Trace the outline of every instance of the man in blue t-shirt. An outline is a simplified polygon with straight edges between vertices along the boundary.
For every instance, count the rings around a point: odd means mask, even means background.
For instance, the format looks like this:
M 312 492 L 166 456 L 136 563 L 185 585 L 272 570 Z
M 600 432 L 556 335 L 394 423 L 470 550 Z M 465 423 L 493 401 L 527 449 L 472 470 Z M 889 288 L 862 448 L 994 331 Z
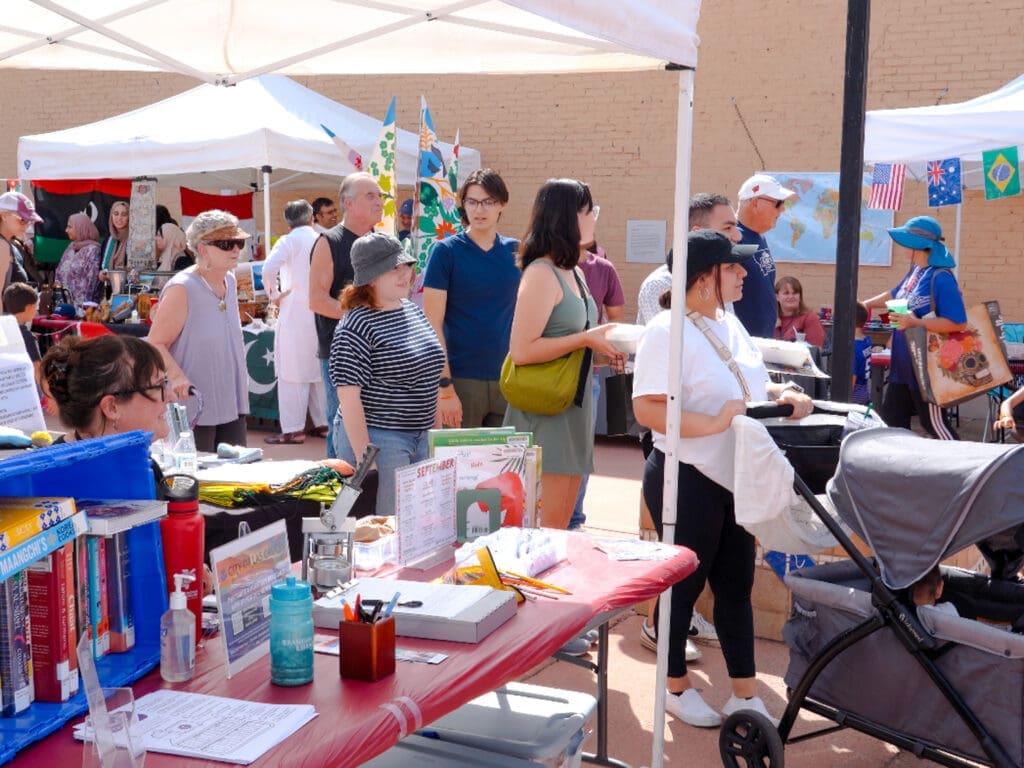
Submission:
M 739 204 L 737 215 L 741 237 L 740 243 L 756 245 L 758 249 L 754 256 L 746 258 L 742 264 L 747 273 L 744 283 L 742 299 L 733 303 L 733 310 L 751 336 L 773 338 L 777 319 L 777 306 L 775 290 L 775 263 L 763 234 L 774 228 L 787 200 L 795 195 L 795 191 L 783 187 L 774 177 L 764 174 L 754 174 L 741 185 L 738 196 Z

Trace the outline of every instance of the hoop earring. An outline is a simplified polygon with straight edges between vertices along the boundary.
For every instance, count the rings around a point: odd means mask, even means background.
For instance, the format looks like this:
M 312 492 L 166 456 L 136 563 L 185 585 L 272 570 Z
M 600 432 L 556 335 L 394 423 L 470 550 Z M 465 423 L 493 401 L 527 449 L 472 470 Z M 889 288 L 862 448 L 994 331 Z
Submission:
M 711 297 L 711 293 L 705 284 L 698 287 L 698 297 L 703 301 L 709 301 Z

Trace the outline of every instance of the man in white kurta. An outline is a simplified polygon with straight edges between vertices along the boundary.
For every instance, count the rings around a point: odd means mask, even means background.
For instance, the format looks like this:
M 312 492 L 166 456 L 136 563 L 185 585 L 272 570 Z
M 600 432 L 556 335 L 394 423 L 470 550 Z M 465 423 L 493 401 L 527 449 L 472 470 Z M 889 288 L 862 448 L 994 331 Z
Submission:
M 328 428 L 325 422 L 325 395 L 319 360 L 316 356 L 317 338 L 313 313 L 309 308 L 308 293 L 311 250 L 318 236 L 312 226 L 313 208 L 305 199 L 287 203 L 284 214 L 291 231 L 276 242 L 264 266 L 263 280 L 270 298 L 279 305 L 279 313 L 275 330 L 274 359 L 278 385 L 278 396 L 281 434 L 268 437 L 264 441 L 271 444 L 302 444 L 305 439 L 306 414 L 308 410 L 315 427 L 314 433 L 323 436 Z

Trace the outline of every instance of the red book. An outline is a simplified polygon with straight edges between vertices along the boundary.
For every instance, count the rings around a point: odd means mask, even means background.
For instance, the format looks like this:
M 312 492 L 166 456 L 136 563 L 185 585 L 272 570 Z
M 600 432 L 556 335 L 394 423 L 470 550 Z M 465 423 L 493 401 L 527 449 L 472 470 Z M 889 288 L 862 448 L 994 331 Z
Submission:
M 69 626 L 73 627 L 75 615 L 68 613 L 68 596 L 73 590 L 69 575 L 69 566 L 73 561 L 73 545 L 68 544 L 34 563 L 28 568 L 29 612 L 32 634 L 33 658 L 33 678 L 37 701 L 64 702 L 77 690 L 77 671 L 72 686 L 71 656 L 74 652 L 74 645 L 69 646 L 70 637 Z

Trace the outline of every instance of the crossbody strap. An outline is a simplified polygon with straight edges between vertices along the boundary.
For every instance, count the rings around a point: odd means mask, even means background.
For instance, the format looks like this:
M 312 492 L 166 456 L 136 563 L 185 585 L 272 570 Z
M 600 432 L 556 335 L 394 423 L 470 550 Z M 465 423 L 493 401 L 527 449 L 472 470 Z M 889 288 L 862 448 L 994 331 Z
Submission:
M 938 268 L 933 271 L 930 283 L 930 314 L 936 315 L 935 292 L 935 280 L 938 275 L 943 272 L 953 274 L 951 270 L 947 268 Z
M 751 402 L 751 394 L 748 386 L 732 354 L 719 338 L 709 327 L 700 313 L 693 310 L 687 312 L 687 316 L 704 335 L 715 349 L 719 357 L 727 366 L 737 379 L 743 393 L 744 401 Z

